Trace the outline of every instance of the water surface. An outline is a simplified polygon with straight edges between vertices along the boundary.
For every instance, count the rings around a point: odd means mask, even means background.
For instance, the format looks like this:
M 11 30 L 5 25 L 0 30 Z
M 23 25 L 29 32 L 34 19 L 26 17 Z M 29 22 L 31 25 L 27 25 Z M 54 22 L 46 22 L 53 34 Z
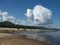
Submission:
M 37 30 L 38 31 L 31 30 L 27 31 L 23 30 L 24 31 L 20 31 L 14 32 L 17 34 L 26 35 L 27 38 L 30 38 L 41 41 L 50 42 L 54 45 L 60 45 L 60 31 L 52 31 L 48 30 L 49 31 L 43 31 L 39 30 L 41 31 Z

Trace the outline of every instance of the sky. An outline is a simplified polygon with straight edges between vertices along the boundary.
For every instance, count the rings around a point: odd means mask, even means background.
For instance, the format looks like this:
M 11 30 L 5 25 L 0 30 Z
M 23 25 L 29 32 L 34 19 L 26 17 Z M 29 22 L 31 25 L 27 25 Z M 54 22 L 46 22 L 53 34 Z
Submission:
M 21 20 L 21 24 L 24 23 L 25 24 L 26 23 L 27 24 L 31 24 L 26 21 L 29 19 L 25 14 L 26 12 L 27 14 L 27 9 L 34 10 L 34 6 L 35 7 L 38 5 L 48 9 L 47 11 L 47 13 L 49 9 L 52 13 L 52 18 L 51 16 L 52 24 L 49 26 L 52 27 L 60 28 L 60 7 L 59 3 L 60 5 L 60 0 L 0 0 L 0 10 L 3 12 L 8 12 L 8 13 L 11 19 L 11 17 L 13 17 L 17 20 Z M 40 26 L 40 23 L 42 22 L 39 21 L 41 20 L 38 21 Z M 38 18 L 40 19 L 42 18 Z M 42 12 L 43 12 L 43 11 L 42 10 Z M 32 15 L 32 14 L 31 13 L 31 15 Z M 44 20 L 44 19 L 43 18 L 43 20 Z M 25 20 L 25 23 L 24 22 Z M 43 24 L 44 23 L 42 23 L 42 24 Z M 37 23 L 37 22 L 36 22 L 36 23 Z

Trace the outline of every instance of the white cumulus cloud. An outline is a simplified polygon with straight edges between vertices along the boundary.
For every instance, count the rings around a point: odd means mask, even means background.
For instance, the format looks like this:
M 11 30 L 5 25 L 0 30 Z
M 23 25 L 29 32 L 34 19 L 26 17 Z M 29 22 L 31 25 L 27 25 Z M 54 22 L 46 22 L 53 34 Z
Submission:
M 8 17 L 8 12 L 4 12 L 0 11 L 0 15 L 2 19 L 2 21 L 6 21 Z
M 14 23 L 15 18 L 13 16 L 9 16 L 8 12 L 4 11 L 0 11 L 0 19 L 3 23 L 3 21 L 8 21 Z
M 50 24 L 51 23 L 52 11 L 47 8 L 44 7 L 40 5 L 36 5 L 33 10 L 29 9 L 30 10 L 26 9 L 28 10 L 26 14 L 26 15 L 29 19 L 30 16 L 32 18 L 33 17 L 34 20 L 32 20 L 33 22 L 31 23 L 36 24 Z M 28 12 L 29 12 L 29 13 L 28 14 Z M 32 15 L 33 15 L 34 16 L 32 16 Z
M 27 13 L 25 15 L 30 18 L 31 16 L 32 18 L 32 10 L 31 9 L 27 9 Z
M 1 13 L 2 17 L 2 21 L 6 21 L 8 17 L 8 12 L 3 12 Z

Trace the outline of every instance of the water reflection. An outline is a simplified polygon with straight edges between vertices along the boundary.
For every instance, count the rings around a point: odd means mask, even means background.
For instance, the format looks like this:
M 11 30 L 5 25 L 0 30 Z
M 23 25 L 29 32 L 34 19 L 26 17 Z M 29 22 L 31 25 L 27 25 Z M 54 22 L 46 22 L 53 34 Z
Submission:
M 46 31 L 48 30 L 44 31 L 37 31 L 39 30 L 35 31 L 31 30 L 27 31 L 23 30 L 24 31 L 16 31 L 15 34 L 27 35 L 25 36 L 28 38 L 29 38 L 41 41 L 50 42 L 54 45 L 60 45 L 60 31 L 48 31 L 50 30 Z

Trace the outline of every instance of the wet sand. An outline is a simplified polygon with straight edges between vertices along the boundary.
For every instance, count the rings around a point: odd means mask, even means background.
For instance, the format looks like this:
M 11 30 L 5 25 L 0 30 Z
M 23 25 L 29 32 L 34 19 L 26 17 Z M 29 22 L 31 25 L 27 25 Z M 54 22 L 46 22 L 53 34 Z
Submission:
M 0 45 L 51 45 L 51 44 L 39 41 L 31 39 L 26 38 L 25 36 L 21 35 L 12 34 L 0 33 Z

